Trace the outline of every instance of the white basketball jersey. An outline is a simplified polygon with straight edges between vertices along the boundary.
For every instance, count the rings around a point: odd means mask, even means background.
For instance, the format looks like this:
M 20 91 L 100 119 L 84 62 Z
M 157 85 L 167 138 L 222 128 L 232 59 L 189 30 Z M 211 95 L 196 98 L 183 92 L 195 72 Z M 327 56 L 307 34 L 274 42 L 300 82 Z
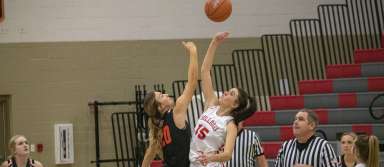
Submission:
M 189 158 L 191 162 L 190 167 L 204 166 L 196 160 L 198 156 L 203 153 L 208 154 L 216 153 L 224 147 L 227 132 L 226 125 L 234 118 L 231 116 L 220 116 L 216 114 L 219 110 L 219 106 L 212 106 L 207 109 L 200 117 L 197 123 L 192 136 L 192 140 L 190 145 L 190 149 Z M 223 166 L 223 163 L 210 163 L 205 167 L 212 167 Z

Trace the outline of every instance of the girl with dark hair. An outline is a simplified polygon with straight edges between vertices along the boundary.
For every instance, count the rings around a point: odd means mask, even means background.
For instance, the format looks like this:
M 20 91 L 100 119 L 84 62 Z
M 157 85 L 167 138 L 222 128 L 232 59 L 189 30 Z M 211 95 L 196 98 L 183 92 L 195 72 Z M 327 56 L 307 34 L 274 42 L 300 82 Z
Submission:
M 243 120 L 251 116 L 256 109 L 255 101 L 243 90 L 239 88 L 233 88 L 228 91 L 225 91 L 223 95 L 218 98 L 215 95 L 212 84 L 210 72 L 217 47 L 226 39 L 229 34 L 228 32 L 220 32 L 222 33 L 217 33 L 211 42 L 203 62 L 201 72 L 202 88 L 205 101 L 205 108 L 203 113 L 196 124 L 190 148 L 189 158 L 191 162 L 191 167 L 200 166 L 214 167 L 219 166 L 223 166 L 225 162 L 231 159 L 232 154 L 237 134 L 237 124 Z
M 380 159 L 379 150 L 379 141 L 377 137 L 373 135 L 359 135 L 355 143 L 355 148 L 354 146 L 356 157 L 357 155 L 358 163 L 355 167 L 379 167 L 379 157 Z
M 25 136 L 21 135 L 14 135 L 10 140 L 8 145 L 11 155 L 7 161 L 3 162 L 1 166 L 0 167 L 43 167 L 43 166 L 39 161 L 31 159 L 30 157 L 30 153 L 29 144 Z
M 187 121 L 187 109 L 197 86 L 198 74 L 198 69 L 197 50 L 195 44 L 192 42 L 183 42 L 184 47 L 189 51 L 190 57 L 190 62 L 188 72 L 188 81 L 182 94 L 177 100 L 175 104 L 172 98 L 167 95 L 160 92 L 149 92 L 144 99 L 144 110 L 149 117 L 148 122 L 149 130 L 149 146 L 146 151 L 142 165 L 142 167 L 148 167 L 153 159 L 158 153 L 163 159 L 164 167 L 189 167 L 189 161 L 188 157 L 191 134 L 189 123 Z

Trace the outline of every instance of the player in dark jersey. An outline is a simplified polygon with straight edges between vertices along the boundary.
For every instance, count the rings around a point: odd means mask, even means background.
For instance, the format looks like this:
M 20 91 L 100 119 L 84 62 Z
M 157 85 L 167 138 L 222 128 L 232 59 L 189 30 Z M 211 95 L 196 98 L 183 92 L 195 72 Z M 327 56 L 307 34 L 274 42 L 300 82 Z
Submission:
M 197 85 L 198 75 L 198 71 L 197 50 L 195 44 L 192 42 L 183 42 L 184 47 L 189 51 L 190 57 L 190 61 L 188 71 L 188 81 L 182 94 L 176 101 L 176 103 L 166 94 L 159 92 L 151 92 L 147 94 L 144 100 L 144 111 L 149 115 L 148 124 L 150 130 L 149 135 L 149 146 L 147 149 L 142 163 L 142 167 L 148 167 L 153 159 L 158 154 L 163 157 L 164 166 L 169 167 L 189 167 L 189 158 L 188 158 L 191 133 L 190 127 L 187 121 L 187 111 L 189 103 L 190 103 Z
M 1 167 L 43 167 L 43 166 L 39 161 L 31 159 L 30 156 L 30 152 L 29 145 L 27 140 L 24 136 L 20 135 L 15 135 L 10 139 L 9 144 L 9 149 L 12 154 L 10 155 L 9 159 L 1 164 Z

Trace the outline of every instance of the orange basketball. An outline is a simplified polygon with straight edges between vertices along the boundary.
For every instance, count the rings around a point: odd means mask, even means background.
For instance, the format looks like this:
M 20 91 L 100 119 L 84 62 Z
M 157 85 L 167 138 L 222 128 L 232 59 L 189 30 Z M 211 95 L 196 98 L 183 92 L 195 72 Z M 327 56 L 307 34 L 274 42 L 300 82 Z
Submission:
M 207 0 L 205 4 L 205 13 L 209 19 L 215 22 L 222 22 L 226 20 L 231 14 L 232 10 L 232 7 L 231 0 Z

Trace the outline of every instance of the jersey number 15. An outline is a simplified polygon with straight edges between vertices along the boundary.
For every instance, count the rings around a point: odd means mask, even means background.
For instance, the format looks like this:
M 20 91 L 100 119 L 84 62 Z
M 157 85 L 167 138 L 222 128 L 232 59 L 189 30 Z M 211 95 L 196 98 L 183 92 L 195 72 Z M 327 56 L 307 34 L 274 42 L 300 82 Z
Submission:
M 195 134 L 199 139 L 203 140 L 209 132 L 209 130 L 205 127 L 203 125 L 199 124 L 197 128 L 195 130 Z

